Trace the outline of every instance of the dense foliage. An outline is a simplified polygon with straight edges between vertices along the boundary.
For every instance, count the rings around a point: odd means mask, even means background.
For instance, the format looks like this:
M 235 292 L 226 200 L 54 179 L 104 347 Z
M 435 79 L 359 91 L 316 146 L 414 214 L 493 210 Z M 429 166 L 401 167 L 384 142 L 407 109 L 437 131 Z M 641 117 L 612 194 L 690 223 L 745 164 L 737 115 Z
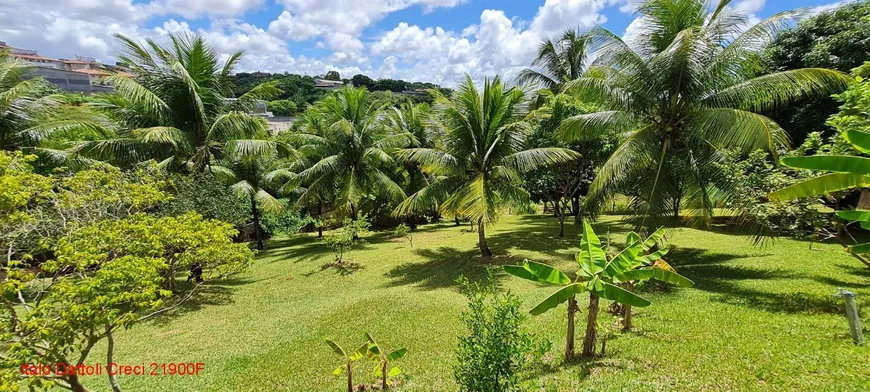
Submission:
M 271 112 L 276 116 L 290 116 L 294 115 L 297 111 L 297 105 L 295 102 L 288 100 L 275 100 L 267 103 L 267 110 Z
M 772 71 L 780 71 L 811 67 L 827 68 L 844 72 L 849 72 L 870 58 L 870 2 L 864 0 L 846 3 L 802 21 L 795 28 L 786 30 L 777 36 L 768 50 L 768 68 Z M 804 99 L 771 112 L 770 117 L 777 121 L 789 134 L 794 142 L 800 143 L 806 135 L 815 132 L 830 136 L 831 130 L 824 122 L 837 111 L 837 103 L 829 97 L 820 97 L 815 99 Z
M 467 334 L 460 336 L 456 352 L 457 361 L 454 367 L 454 376 L 462 391 L 473 392 L 500 391 L 520 391 L 520 375 L 528 355 L 534 347 L 532 335 L 523 328 L 524 315 L 520 312 L 521 300 L 515 295 L 509 292 L 504 293 L 496 291 L 490 274 L 489 279 L 481 283 L 472 282 L 462 277 L 458 280 L 467 299 L 468 308 L 461 316 Z
M 597 29 L 593 33 L 601 43 L 594 65 L 581 77 L 568 83 L 566 90 L 602 108 L 597 112 L 573 117 L 563 123 L 564 138 L 575 141 L 603 130 L 632 133 L 602 166 L 590 188 L 589 202 L 596 205 L 631 186 L 635 212 L 641 226 L 648 226 L 668 216 L 678 217 L 682 209 L 690 213 L 701 223 L 709 223 L 714 208 L 729 190 L 718 187 L 714 180 L 721 177 L 710 164 L 720 159 L 719 150 L 736 147 L 745 153 L 760 148 L 773 152 L 787 143 L 787 135 L 775 122 L 760 114 L 802 98 L 825 96 L 842 90 L 850 81 L 845 74 L 822 68 L 803 68 L 758 76 L 759 58 L 764 45 L 792 20 L 793 13 L 777 14 L 747 29 L 747 16 L 728 6 L 728 1 L 724 0 L 711 10 L 700 0 L 650 0 L 640 7 L 643 33 L 630 45 L 609 31 Z

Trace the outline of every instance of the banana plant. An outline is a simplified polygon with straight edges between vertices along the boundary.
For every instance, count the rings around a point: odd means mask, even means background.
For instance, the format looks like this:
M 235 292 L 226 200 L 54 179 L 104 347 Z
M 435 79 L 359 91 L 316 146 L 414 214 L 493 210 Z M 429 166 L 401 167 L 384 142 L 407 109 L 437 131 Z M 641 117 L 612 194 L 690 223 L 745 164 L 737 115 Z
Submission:
M 684 287 L 691 287 L 694 283 L 676 272 L 662 257 L 668 253 L 669 248 L 659 247 L 654 251 L 651 250 L 658 245 L 667 232 L 666 228 L 660 228 L 645 239 L 641 239 L 639 234 L 631 232 L 627 235 L 626 244 L 631 244 L 637 242 L 641 242 L 641 251 L 635 259 L 633 263 L 627 266 L 631 270 L 614 276 L 614 283 L 623 282 L 625 290 L 632 291 L 636 283 L 654 279 Z M 632 308 L 630 304 L 624 304 L 621 309 L 623 330 L 627 331 L 632 328 Z
M 397 367 L 393 367 L 388 371 L 389 363 L 402 358 L 407 352 L 407 348 L 401 348 L 388 353 L 375 341 L 369 333 L 364 333 L 368 341 L 366 348 L 366 356 L 371 360 L 377 363 L 373 373 L 382 377 L 382 390 L 388 389 L 389 385 L 388 379 L 399 375 L 402 371 Z
M 347 392 L 353 392 L 354 388 L 353 381 L 353 375 L 352 362 L 362 358 L 367 353 L 369 346 L 368 342 L 364 344 L 355 351 L 347 353 L 339 344 L 327 338 L 325 340 L 326 344 L 330 346 L 335 353 L 343 357 L 344 363 L 336 368 L 333 372 L 333 375 L 337 376 L 341 375 L 346 369 L 347 375 Z
M 794 168 L 831 172 L 792 185 L 776 191 L 769 195 L 769 199 L 773 201 L 782 201 L 852 189 L 861 189 L 870 187 L 870 158 L 858 156 L 834 155 L 815 155 L 817 156 L 785 157 L 781 159 L 781 164 Z M 842 136 L 858 150 L 865 154 L 870 154 L 870 133 L 853 130 L 843 131 Z M 870 210 L 842 210 L 835 212 L 839 217 L 846 220 L 859 222 L 862 228 L 870 230 Z M 851 245 L 844 244 L 848 252 L 870 267 L 870 261 L 861 255 L 870 253 L 870 243 Z
M 574 314 L 578 311 L 576 295 L 588 292 L 589 298 L 586 331 L 581 355 L 587 357 L 594 356 L 597 336 L 597 321 L 599 310 L 599 299 L 604 298 L 626 305 L 645 307 L 650 305 L 649 301 L 618 286 L 619 283 L 639 278 L 648 272 L 638 272 L 632 275 L 631 271 L 637 267 L 644 244 L 638 239 L 629 244 L 615 256 L 610 259 L 588 221 L 584 220 L 580 251 L 576 257 L 579 268 L 573 281 L 564 272 L 544 264 L 526 260 L 519 266 L 504 266 L 505 271 L 515 276 L 537 282 L 563 286 L 529 311 L 533 315 L 539 315 L 568 301 L 568 327 L 565 351 L 565 358 L 567 362 L 574 358 Z M 652 272 L 666 280 L 670 280 L 673 272 L 663 269 Z

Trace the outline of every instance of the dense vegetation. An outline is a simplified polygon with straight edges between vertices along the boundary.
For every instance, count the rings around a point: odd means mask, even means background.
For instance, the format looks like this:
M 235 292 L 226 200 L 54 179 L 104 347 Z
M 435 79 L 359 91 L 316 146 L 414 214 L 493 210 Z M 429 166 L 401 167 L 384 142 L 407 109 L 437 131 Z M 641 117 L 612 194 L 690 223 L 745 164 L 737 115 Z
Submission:
M 864 37 L 867 3 L 851 4 L 794 25 L 799 12 L 785 12 L 748 27 L 749 17 L 725 1 L 711 5 L 699 0 L 647 0 L 640 7 L 644 33 L 629 44 L 606 29 L 570 30 L 540 45 L 538 56 L 514 83 L 494 76 L 476 83 L 470 75 L 452 91 L 430 84 L 355 76 L 337 90 L 319 90 L 310 76 L 233 73 L 242 51 L 224 59 L 199 36 L 173 35 L 168 45 L 116 37 L 125 50 L 118 58 L 130 72 L 105 78 L 114 92 L 84 98 L 61 95 L 44 80 L 26 78 L 26 66 L 4 51 L 0 55 L 0 267 L 2 310 L 0 390 L 64 388 L 79 392 L 101 385 L 173 390 L 195 387 L 191 379 L 108 377 L 100 382 L 76 373 L 42 374 L 21 364 L 87 365 L 99 361 L 210 360 L 200 388 L 327 389 L 340 385 L 322 372 L 344 373 L 348 392 L 368 386 L 415 390 L 624 389 L 867 389 L 867 381 L 849 358 L 865 359 L 840 332 L 842 310 L 830 294 L 837 285 L 864 290 L 870 251 L 865 231 L 870 229 L 870 56 L 846 37 Z M 792 147 L 787 130 L 773 120 L 811 100 L 831 97 L 840 107 Z M 263 99 L 276 114 L 296 116 L 291 129 L 275 136 L 252 110 Z M 575 315 L 586 305 L 582 350 L 575 356 Z M 821 244 L 779 239 L 768 252 L 751 246 L 789 235 Z M 361 359 L 375 365 L 375 378 L 356 370 Z M 540 209 L 558 218 L 520 216 Z M 807 247 L 825 256 L 807 263 Z M 552 349 L 556 340 L 565 342 L 564 356 Z M 567 319 L 552 310 L 567 302 Z M 507 276 L 559 287 L 538 287 Z M 362 346 L 341 346 L 363 335 Z M 812 60 L 846 55 L 834 63 Z M 324 79 L 343 80 L 331 70 Z M 251 270 L 254 281 L 237 274 Z

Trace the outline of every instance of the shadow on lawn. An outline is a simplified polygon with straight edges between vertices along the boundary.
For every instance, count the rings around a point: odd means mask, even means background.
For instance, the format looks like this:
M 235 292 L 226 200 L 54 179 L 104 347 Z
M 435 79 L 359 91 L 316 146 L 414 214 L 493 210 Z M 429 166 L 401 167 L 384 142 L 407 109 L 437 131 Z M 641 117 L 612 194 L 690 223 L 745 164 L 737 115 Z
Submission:
M 166 325 L 176 318 L 181 316 L 189 312 L 194 312 L 208 306 L 221 305 L 226 305 L 234 302 L 232 297 L 236 291 L 235 286 L 247 285 L 262 280 L 267 280 L 272 278 L 253 280 L 242 278 L 228 278 L 228 279 L 213 281 L 208 281 L 198 288 L 194 294 L 186 301 L 176 308 L 156 316 L 146 321 L 158 325 Z M 183 293 L 194 284 L 187 282 L 179 282 L 178 287 Z
M 727 262 L 737 259 L 757 256 L 742 256 L 709 252 L 703 249 L 691 248 L 673 248 L 666 259 L 676 267 L 678 272 L 695 282 L 694 288 L 717 294 L 713 299 L 723 303 L 745 306 L 774 313 L 804 313 L 815 314 L 819 313 L 842 314 L 842 307 L 833 296 L 802 293 L 777 293 L 748 288 L 738 284 L 742 280 L 785 280 L 805 277 L 793 272 L 744 266 L 727 265 Z
M 444 247 L 433 249 L 414 249 L 413 253 L 428 261 L 413 263 L 404 263 L 393 268 L 385 275 L 390 279 L 388 286 L 414 285 L 426 290 L 431 290 L 449 287 L 459 287 L 456 281 L 461 275 L 473 281 L 480 281 L 486 278 L 486 267 L 492 268 L 496 287 L 498 287 L 499 278 L 504 275 L 501 271 L 501 265 L 513 264 L 518 263 L 517 259 L 503 252 L 499 252 L 490 245 L 496 255 L 490 258 L 481 258 L 477 249 L 466 251 L 460 251 L 454 248 Z

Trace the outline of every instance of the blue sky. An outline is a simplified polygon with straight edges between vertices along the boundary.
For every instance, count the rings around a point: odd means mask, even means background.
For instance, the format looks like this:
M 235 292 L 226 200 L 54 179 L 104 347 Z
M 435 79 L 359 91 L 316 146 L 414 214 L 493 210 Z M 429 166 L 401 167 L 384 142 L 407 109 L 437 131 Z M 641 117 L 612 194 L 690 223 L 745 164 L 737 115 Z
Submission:
M 283 72 L 321 75 L 330 70 L 337 70 L 346 78 L 360 72 L 375 77 L 390 77 L 455 85 L 468 72 L 477 78 L 499 74 L 510 77 L 529 64 L 540 41 L 567 28 L 588 28 L 598 23 L 618 34 L 624 34 L 637 16 L 634 10 L 640 0 L 548 0 L 526 1 L 466 0 L 66 0 L 6 0 L 0 10 L 0 39 L 14 46 L 37 50 L 44 55 L 67 58 L 79 55 L 96 57 L 105 62 L 113 62 L 120 49 L 112 34 L 119 33 L 138 39 L 151 38 L 162 41 L 168 33 L 185 32 L 202 34 L 223 56 L 241 48 L 248 52 L 237 70 Z M 823 10 L 833 6 L 833 0 L 735 0 L 730 5 L 746 13 L 751 24 L 783 10 L 805 7 Z

